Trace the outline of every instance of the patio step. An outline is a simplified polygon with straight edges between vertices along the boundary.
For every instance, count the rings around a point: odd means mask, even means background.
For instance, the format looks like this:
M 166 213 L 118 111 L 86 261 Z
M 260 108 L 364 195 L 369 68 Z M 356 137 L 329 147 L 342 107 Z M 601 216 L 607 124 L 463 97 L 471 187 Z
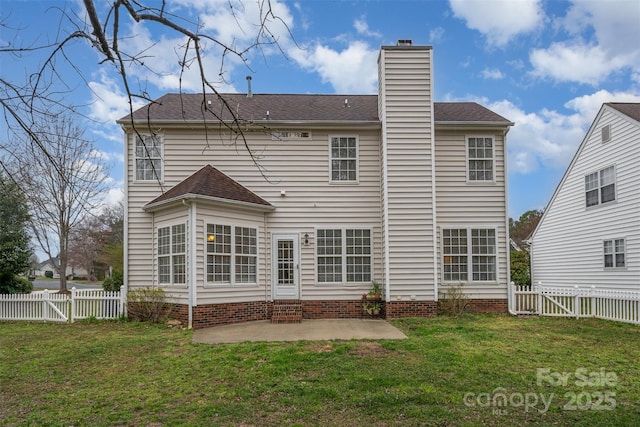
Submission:
M 301 323 L 302 317 L 302 303 L 298 300 L 274 300 L 273 312 L 271 319 L 271 323 Z

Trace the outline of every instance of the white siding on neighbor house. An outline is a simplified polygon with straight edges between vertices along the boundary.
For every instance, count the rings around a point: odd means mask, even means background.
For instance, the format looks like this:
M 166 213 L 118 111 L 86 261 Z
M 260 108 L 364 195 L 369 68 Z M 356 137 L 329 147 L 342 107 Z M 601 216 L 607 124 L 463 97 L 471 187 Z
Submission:
M 433 238 L 434 212 L 434 201 L 432 183 L 433 156 L 432 147 L 431 49 L 427 48 L 382 48 L 380 60 L 380 116 L 383 126 L 383 153 L 386 157 L 386 186 L 383 190 L 383 208 L 388 217 L 384 219 L 388 225 L 385 237 L 388 248 L 387 260 L 390 297 L 393 301 L 398 297 L 407 298 L 415 295 L 417 300 L 434 300 L 434 264 L 433 259 L 435 255 Z
M 591 286 L 616 289 L 640 289 L 640 124 L 605 105 L 600 111 L 548 207 L 534 235 L 532 251 L 532 277 L 535 282 L 541 281 L 548 284 Z M 616 201 L 587 208 L 585 198 L 585 176 L 612 165 L 616 168 Z M 624 238 L 626 245 L 626 268 L 604 269 L 603 241 Z M 611 123 L 611 140 L 603 143 L 601 139 L 601 128 Z
M 439 291 L 442 295 L 451 284 L 443 281 L 442 262 L 442 244 L 441 237 L 443 228 L 492 228 L 496 230 L 497 244 L 497 282 L 471 282 L 463 284 L 463 290 L 472 298 L 506 298 L 509 280 L 507 270 L 507 259 L 506 200 L 505 187 L 506 183 L 504 151 L 504 129 L 480 131 L 475 130 L 471 133 L 464 129 L 452 129 L 437 127 L 435 141 L 436 198 L 438 230 L 438 261 L 440 266 L 439 275 L 440 284 Z M 467 182 L 466 138 L 470 136 L 479 136 L 492 137 L 494 141 L 494 182 Z
M 381 258 L 380 185 L 381 166 L 379 156 L 380 134 L 378 126 L 363 128 L 351 128 L 342 130 L 302 127 L 298 129 L 312 132 L 312 140 L 273 141 L 270 135 L 259 132 L 246 132 L 248 144 L 255 150 L 259 164 L 265 168 L 265 176 L 261 175 L 242 145 L 236 147 L 227 140 L 211 137 L 207 143 L 200 129 L 164 128 L 164 186 L 166 191 L 209 163 L 216 168 L 272 204 L 276 210 L 266 214 L 267 229 L 260 232 L 259 260 L 260 288 L 251 290 L 223 289 L 204 286 L 204 256 L 200 253 L 197 260 L 197 303 L 232 301 L 242 292 L 242 300 L 265 297 L 264 286 L 270 286 L 271 261 L 270 256 L 271 234 L 279 233 L 309 234 L 310 245 L 301 245 L 301 294 L 303 299 L 355 299 L 370 288 L 370 283 L 330 285 L 316 284 L 314 232 L 317 228 L 330 227 L 369 228 L 373 230 L 374 271 L 373 278 L 382 282 Z M 132 138 L 129 138 L 128 175 L 129 179 L 128 194 L 128 231 L 129 235 L 128 278 L 130 286 L 142 286 L 149 283 L 155 274 L 149 261 L 153 234 L 152 214 L 143 211 L 142 207 L 161 194 L 157 183 L 132 182 Z M 354 135 L 358 137 L 359 157 L 359 180 L 357 184 L 331 183 L 329 167 L 329 135 Z M 197 239 L 203 238 L 205 217 L 213 217 L 214 210 L 198 202 Z M 239 212 L 222 209 L 218 215 L 250 221 Z M 251 214 L 253 221 L 265 214 Z M 204 246 L 199 241 L 196 246 L 200 252 Z M 188 208 L 184 207 L 185 221 L 188 216 Z

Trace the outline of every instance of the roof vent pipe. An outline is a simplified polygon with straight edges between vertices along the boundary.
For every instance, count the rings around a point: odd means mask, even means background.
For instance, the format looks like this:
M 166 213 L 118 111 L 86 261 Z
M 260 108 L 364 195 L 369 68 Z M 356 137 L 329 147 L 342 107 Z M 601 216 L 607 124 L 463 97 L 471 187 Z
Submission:
M 412 40 L 410 39 L 399 39 L 397 43 L 397 46 L 412 46 Z
M 246 76 L 247 84 L 247 98 L 251 98 L 253 96 L 252 92 L 251 83 L 252 77 L 250 76 Z

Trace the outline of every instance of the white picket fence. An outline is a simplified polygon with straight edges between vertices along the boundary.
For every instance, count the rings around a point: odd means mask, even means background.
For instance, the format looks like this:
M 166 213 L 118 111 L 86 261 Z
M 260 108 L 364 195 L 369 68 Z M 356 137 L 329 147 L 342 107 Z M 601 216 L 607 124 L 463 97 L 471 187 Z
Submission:
M 33 292 L 29 294 L 0 295 L 0 320 L 46 321 L 61 322 L 73 322 L 77 320 L 90 318 L 103 319 L 116 319 L 125 314 L 126 300 L 126 294 L 119 292 L 109 292 L 98 289 L 77 289 L 73 287 L 70 294 L 60 294 L 46 290 Z
M 535 314 L 544 316 L 585 317 L 594 317 L 609 320 L 631 323 L 640 324 L 640 291 L 599 289 L 594 286 L 589 287 L 549 285 L 538 283 L 530 287 L 517 286 L 512 283 L 512 288 L 510 306 L 512 311 L 516 314 Z

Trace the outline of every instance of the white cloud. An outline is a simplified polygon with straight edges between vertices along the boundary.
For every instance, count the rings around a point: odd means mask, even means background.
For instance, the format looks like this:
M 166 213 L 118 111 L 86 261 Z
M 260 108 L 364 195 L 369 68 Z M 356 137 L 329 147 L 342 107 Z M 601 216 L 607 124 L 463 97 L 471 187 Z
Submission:
M 485 100 L 478 101 L 492 110 L 515 123 L 508 134 L 509 170 L 513 173 L 528 174 L 542 167 L 562 170 L 566 168 L 573 157 L 602 104 L 606 102 L 640 102 L 640 94 L 635 94 L 631 92 L 618 92 L 612 93 L 602 90 L 592 94 L 575 98 L 565 103 L 564 107 L 573 112 L 567 114 L 546 109 L 536 112 L 526 112 L 506 100 L 490 103 Z
M 129 112 L 129 99 L 120 88 L 119 82 L 108 77 L 104 72 L 100 72 L 97 77 L 97 81 L 90 81 L 88 85 L 91 91 L 91 103 L 89 107 L 89 115 L 91 119 L 100 123 L 108 125 L 115 125 L 115 121 L 130 113 Z M 143 106 L 143 102 L 134 100 L 133 110 L 135 110 Z
M 436 43 L 440 43 L 443 39 L 445 33 L 445 29 L 441 27 L 437 27 L 432 29 L 429 31 L 429 43 L 436 44 Z
M 482 77 L 486 79 L 496 80 L 500 80 L 504 78 L 506 76 L 498 69 L 491 69 L 487 68 L 482 71 Z
M 288 53 L 301 67 L 319 74 L 323 82 L 331 85 L 336 93 L 375 93 L 377 89 L 377 62 L 378 50 L 361 41 L 353 41 L 344 50 L 338 51 L 326 46 L 318 44 L 308 49 L 293 49 Z
M 544 78 L 549 78 L 563 82 L 575 82 L 596 85 L 606 80 L 612 73 L 628 71 L 633 75 L 640 73 L 640 32 L 640 9 L 636 0 L 620 0 L 612 2 L 594 1 L 574 1 L 564 17 L 557 18 L 554 24 L 555 29 L 565 31 L 568 35 L 567 39 L 553 43 L 548 48 L 531 50 L 530 59 L 533 66 L 533 75 Z
M 534 49 L 530 55 L 530 60 L 534 68 L 532 74 L 539 77 L 551 77 L 556 80 L 566 82 L 576 82 L 586 84 L 596 85 L 606 79 L 608 75 L 614 71 L 622 68 L 629 64 L 628 58 L 624 56 L 612 57 L 600 46 L 581 44 L 569 44 L 561 42 L 552 44 L 549 49 Z
M 543 23 L 544 15 L 540 0 L 496 0 L 488 1 L 466 0 L 450 0 L 450 5 L 455 17 L 466 21 L 467 26 L 482 33 L 487 39 L 488 45 L 501 47 L 505 46 L 516 36 L 534 31 Z
M 383 36 L 378 32 L 370 30 L 367 22 L 366 21 L 364 15 L 362 17 L 354 21 L 354 27 L 359 35 L 363 35 L 369 37 L 381 38 Z

